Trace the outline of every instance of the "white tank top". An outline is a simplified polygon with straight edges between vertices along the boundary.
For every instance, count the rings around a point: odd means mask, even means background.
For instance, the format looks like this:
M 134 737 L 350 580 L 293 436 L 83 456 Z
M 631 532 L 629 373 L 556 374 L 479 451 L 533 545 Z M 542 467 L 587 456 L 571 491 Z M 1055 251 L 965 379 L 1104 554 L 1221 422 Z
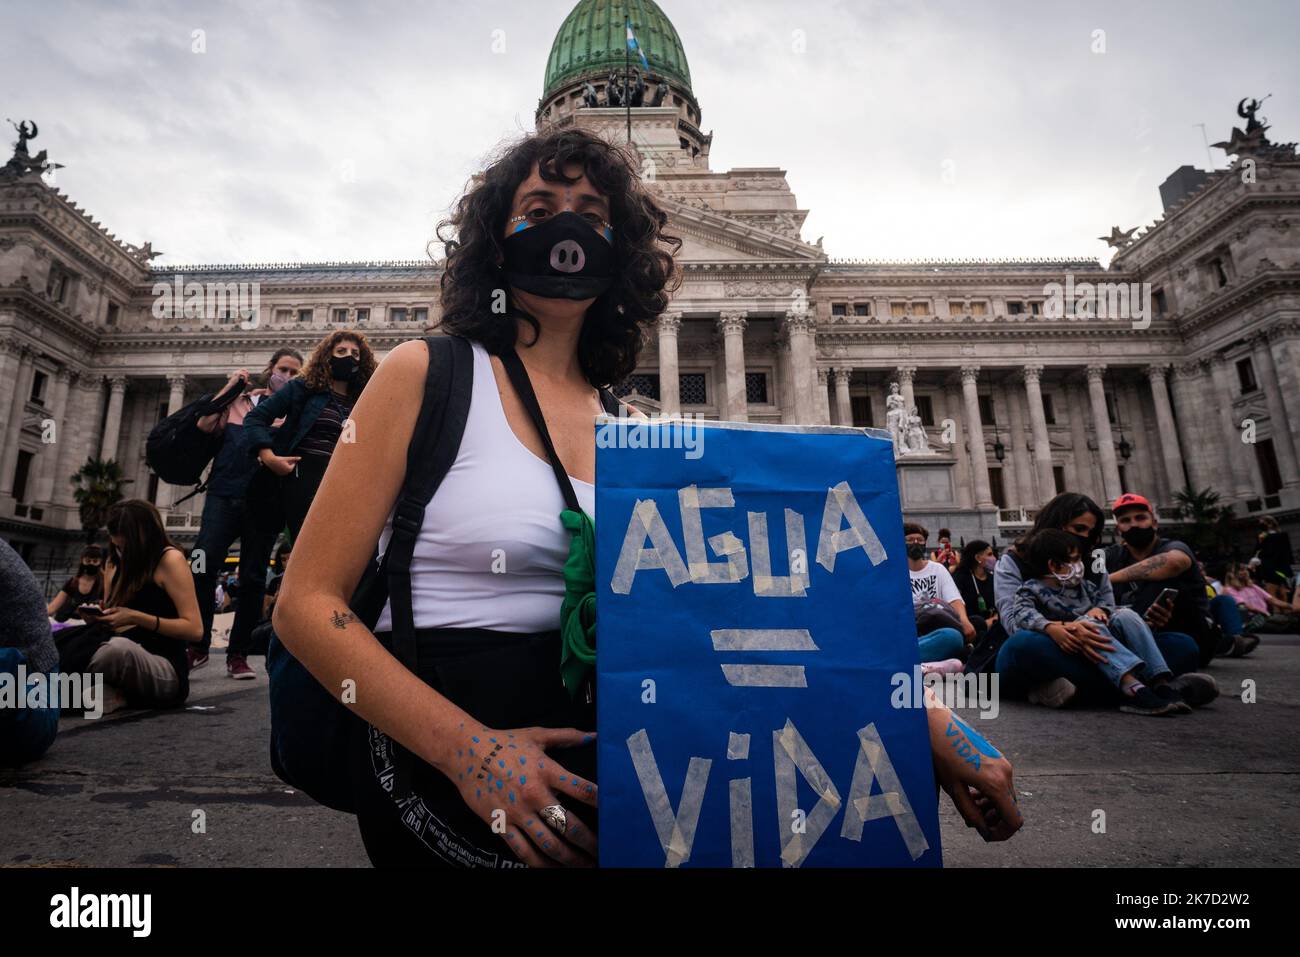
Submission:
M 566 506 L 551 465 L 521 444 L 507 421 L 488 354 L 481 344 L 473 343 L 474 373 L 469 414 L 457 456 L 426 510 L 411 562 L 412 604 L 416 628 L 478 628 L 517 633 L 532 633 L 558 629 L 564 592 L 563 570 L 571 537 L 558 518 Z M 594 519 L 594 485 L 570 477 L 580 505 Z M 377 633 L 391 630 L 391 609 L 386 605 L 374 629 Z M 391 514 L 380 540 L 380 553 L 386 550 L 391 532 Z

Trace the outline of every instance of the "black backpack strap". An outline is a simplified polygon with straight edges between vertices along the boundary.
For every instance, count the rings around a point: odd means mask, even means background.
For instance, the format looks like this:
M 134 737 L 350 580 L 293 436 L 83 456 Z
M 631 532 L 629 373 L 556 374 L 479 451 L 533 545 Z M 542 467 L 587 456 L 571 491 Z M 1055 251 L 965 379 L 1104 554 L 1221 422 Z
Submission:
M 501 353 L 499 357 L 514 388 L 539 434 L 568 509 L 578 512 L 582 511 L 569 477 L 555 450 L 537 399 L 526 370 L 515 349 L 511 348 Z

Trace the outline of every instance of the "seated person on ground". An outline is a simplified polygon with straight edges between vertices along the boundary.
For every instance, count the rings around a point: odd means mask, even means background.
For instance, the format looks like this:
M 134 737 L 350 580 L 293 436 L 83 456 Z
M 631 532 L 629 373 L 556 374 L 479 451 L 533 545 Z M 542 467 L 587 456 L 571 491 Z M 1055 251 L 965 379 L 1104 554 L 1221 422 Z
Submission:
M 938 563 L 927 559 L 925 545 L 929 531 L 916 523 L 905 523 L 904 530 L 914 609 L 920 622 L 934 617 L 949 620 L 952 624 L 930 629 L 918 637 L 922 663 L 955 661 L 959 671 L 959 657 L 965 653 L 967 643 L 975 638 L 975 629 L 968 617 L 964 603 L 948 570 Z
M 26 707 L 30 686 L 57 672 L 59 656 L 53 640 L 41 587 L 31 570 L 20 557 L 4 540 L 0 538 L 0 594 L 3 598 L 4 621 L 0 631 L 0 684 L 7 686 L 6 696 L 14 696 L 0 707 L 0 767 L 15 767 L 37 759 L 50 747 L 58 731 L 59 707 L 47 700 L 43 707 Z M 19 695 L 23 696 L 25 706 L 17 707 Z
M 104 595 L 103 552 L 98 545 L 87 545 L 83 550 L 77 572 L 47 605 L 47 616 L 61 623 L 77 616 L 77 609 L 83 604 L 100 605 Z
M 147 501 L 132 498 L 113 505 L 106 520 L 111 542 L 107 605 L 98 620 L 114 633 L 90 657 L 89 670 L 103 673 L 106 682 L 133 704 L 164 707 L 182 704 L 189 693 L 186 645 L 202 640 L 203 628 L 190 565 L 183 552 L 168 539 L 157 509 Z
M 1086 580 L 1076 537 L 1058 529 L 1044 529 L 1026 542 L 1026 557 L 1030 574 L 1017 589 L 1012 608 L 1012 626 L 1017 630 L 1025 629 L 1045 632 L 1055 640 L 1066 642 L 1072 640 L 1063 623 L 1092 618 L 1109 647 L 1102 650 L 1085 646 L 1083 653 L 1126 698 L 1119 710 L 1148 716 L 1188 713 L 1191 709 L 1170 679 L 1172 674 L 1150 633 L 1131 612 L 1118 610 L 1103 598 L 1100 587 Z M 1187 675 L 1177 681 L 1186 684 Z

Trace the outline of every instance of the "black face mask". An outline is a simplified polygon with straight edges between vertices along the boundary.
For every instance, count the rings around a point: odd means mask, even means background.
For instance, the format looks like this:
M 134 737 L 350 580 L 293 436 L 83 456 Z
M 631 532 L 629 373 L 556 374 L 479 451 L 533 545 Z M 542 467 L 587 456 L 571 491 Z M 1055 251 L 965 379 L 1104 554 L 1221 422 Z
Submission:
M 908 558 L 914 561 L 922 559 L 925 555 L 925 546 L 922 544 L 907 544 L 906 554 Z
M 92 576 L 98 574 L 99 570 L 99 566 L 86 564 L 80 564 L 78 575 L 83 576 Z
M 615 255 L 612 245 L 586 220 L 574 212 L 566 211 L 508 236 L 504 242 L 504 269 L 509 283 L 519 289 L 542 297 L 580 300 L 596 298 L 612 285 L 615 271 Z
M 360 364 L 358 359 L 352 356 L 336 356 L 329 359 L 331 378 L 336 381 L 349 382 L 354 378 L 359 370 Z
M 1124 542 L 1137 550 L 1143 550 L 1153 542 L 1156 536 L 1156 529 L 1149 527 L 1131 526 L 1121 534 Z
M 1092 545 L 1090 536 L 1083 536 L 1069 531 L 1069 534 L 1076 538 L 1081 555 L 1085 555 L 1090 552 Z

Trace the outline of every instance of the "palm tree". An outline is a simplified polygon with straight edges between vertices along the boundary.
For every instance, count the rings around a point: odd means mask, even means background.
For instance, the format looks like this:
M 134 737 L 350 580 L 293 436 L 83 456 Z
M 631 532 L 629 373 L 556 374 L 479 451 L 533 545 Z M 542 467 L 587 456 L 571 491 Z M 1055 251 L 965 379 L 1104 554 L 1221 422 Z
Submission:
M 1175 494 L 1178 517 L 1189 525 L 1188 542 L 1197 553 L 1229 554 L 1232 550 L 1232 532 L 1234 520 L 1231 506 L 1220 505 L 1221 495 L 1209 487 L 1197 491 L 1189 484 Z
M 112 459 L 101 459 L 91 456 L 70 480 L 75 487 L 73 495 L 79 507 L 81 522 L 87 534 L 86 542 L 93 542 L 100 528 L 104 526 L 109 508 L 124 497 L 124 486 L 134 481 L 126 478 L 120 465 Z

